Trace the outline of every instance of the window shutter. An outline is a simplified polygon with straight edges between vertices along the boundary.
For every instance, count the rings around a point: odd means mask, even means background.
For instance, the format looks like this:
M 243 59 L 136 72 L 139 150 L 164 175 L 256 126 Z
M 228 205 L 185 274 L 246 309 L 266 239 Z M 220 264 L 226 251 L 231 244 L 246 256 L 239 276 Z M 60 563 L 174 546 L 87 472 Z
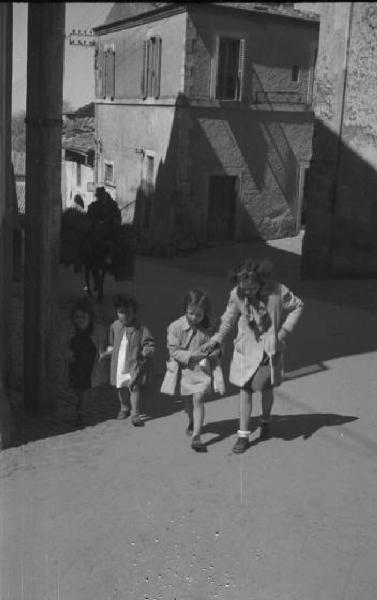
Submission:
M 142 98 L 145 99 L 148 94 L 148 75 L 149 53 L 149 40 L 143 40 L 143 62 L 142 71 L 141 86 L 141 90 Z
M 154 56 L 154 74 L 155 72 L 154 80 L 154 96 L 156 99 L 160 97 L 161 70 L 161 54 L 162 42 L 161 37 L 155 37 Z
M 148 61 L 147 84 L 147 97 L 151 96 L 154 92 L 155 70 L 155 38 L 153 37 L 148 40 Z
M 96 98 L 100 98 L 104 97 L 104 86 L 105 82 L 104 80 L 105 76 L 104 69 L 104 52 L 101 47 L 97 47 L 95 56 L 96 78 Z
M 97 45 L 95 48 L 94 66 L 95 74 L 95 95 L 97 99 L 99 96 L 99 49 Z
M 108 49 L 106 53 L 106 97 L 110 97 L 113 100 L 115 96 L 115 50 Z
M 244 90 L 245 68 L 246 42 L 245 38 L 240 40 L 239 49 L 238 74 L 238 89 L 237 100 L 242 101 L 244 98 Z
M 217 64 L 216 92 L 216 98 L 220 98 L 222 94 L 223 87 L 224 71 L 224 67 L 223 63 L 224 61 L 223 57 L 224 53 L 224 46 L 222 38 L 218 38 Z
M 106 51 L 103 49 L 101 49 L 101 96 L 102 98 L 106 98 Z

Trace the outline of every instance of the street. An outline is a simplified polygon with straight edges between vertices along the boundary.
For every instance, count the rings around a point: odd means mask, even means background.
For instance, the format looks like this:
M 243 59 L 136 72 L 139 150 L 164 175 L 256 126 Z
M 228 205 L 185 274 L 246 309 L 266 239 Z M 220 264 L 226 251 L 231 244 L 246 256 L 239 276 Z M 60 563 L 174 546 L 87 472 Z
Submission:
M 74 404 L 62 395 L 56 415 L 26 420 L 19 427 L 20 444 L 1 453 L 1 600 L 32 600 L 205 600 L 215 598 L 236 600 L 374 600 L 377 585 L 376 436 L 377 282 L 373 281 L 301 282 L 299 276 L 301 238 L 213 247 L 174 260 L 138 257 L 135 282 L 116 283 L 109 277 L 105 283 L 105 303 L 98 309 L 101 320 L 108 322 L 113 318 L 112 298 L 117 291 L 133 293 L 140 302 L 140 316 L 156 335 L 157 347 L 153 380 L 144 398 L 145 428 L 133 428 L 128 421 L 115 421 L 118 405 L 111 391 L 97 389 L 87 410 L 87 427 L 75 431 Z M 208 453 L 195 454 L 185 433 L 186 421 L 180 401 L 158 395 L 166 357 L 166 326 L 181 314 L 180 299 L 191 286 L 203 287 L 210 295 L 216 317 L 224 309 L 230 285 L 225 275 L 236 261 L 249 253 L 256 256 L 270 255 L 276 266 L 276 278 L 288 284 L 305 302 L 305 313 L 291 341 L 286 364 L 287 380 L 276 392 L 271 439 L 258 443 L 260 404 L 257 395 L 253 407 L 251 448 L 241 457 L 230 453 L 238 426 L 236 389 L 229 387 L 225 398 L 214 397 L 206 404 L 205 433 Z M 82 277 L 61 267 L 59 302 L 62 327 L 67 324 L 70 306 L 82 288 Z M 228 363 L 232 342 L 228 339 L 226 359 Z

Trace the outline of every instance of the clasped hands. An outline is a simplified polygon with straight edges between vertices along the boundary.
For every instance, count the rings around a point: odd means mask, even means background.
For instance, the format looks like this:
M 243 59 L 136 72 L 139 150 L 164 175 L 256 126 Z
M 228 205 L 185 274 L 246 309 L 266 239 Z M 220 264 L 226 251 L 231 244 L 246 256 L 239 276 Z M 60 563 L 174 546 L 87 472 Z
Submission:
M 202 359 L 210 358 L 216 355 L 216 351 L 219 347 L 218 342 L 210 340 L 204 344 L 197 350 L 191 354 L 191 358 L 190 360 L 194 363 L 199 363 Z

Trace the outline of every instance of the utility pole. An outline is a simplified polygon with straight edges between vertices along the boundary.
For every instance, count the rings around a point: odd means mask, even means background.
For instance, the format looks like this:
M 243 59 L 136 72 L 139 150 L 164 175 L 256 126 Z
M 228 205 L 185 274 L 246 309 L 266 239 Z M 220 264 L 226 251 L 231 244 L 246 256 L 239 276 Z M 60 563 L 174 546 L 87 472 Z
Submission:
M 61 203 L 61 156 L 63 77 L 65 33 L 65 2 L 48 3 L 28 3 L 28 48 L 27 81 L 26 142 L 26 196 L 25 235 L 24 350 L 24 406 L 34 412 L 53 410 L 56 405 L 56 368 L 57 364 L 55 327 L 56 307 L 55 297 L 59 267 Z
M 12 285 L 13 222 L 12 189 L 11 140 L 12 75 L 12 47 L 13 7 L 11 2 L 0 3 L 0 143 L 0 450 L 8 445 L 11 439 L 11 415 L 8 398 L 5 388 L 9 378 L 11 362 L 10 349 L 11 325 L 10 320 Z

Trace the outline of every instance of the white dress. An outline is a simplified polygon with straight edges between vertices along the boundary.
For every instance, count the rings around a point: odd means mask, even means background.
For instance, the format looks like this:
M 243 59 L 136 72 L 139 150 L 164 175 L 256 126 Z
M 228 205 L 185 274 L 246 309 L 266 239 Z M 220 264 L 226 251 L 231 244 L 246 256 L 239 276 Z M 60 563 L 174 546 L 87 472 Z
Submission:
M 126 360 L 128 347 L 128 342 L 126 332 L 125 330 L 120 344 L 117 364 L 116 383 L 116 388 L 121 388 L 126 386 L 131 379 L 130 373 L 122 373 L 122 366 L 126 364 Z

